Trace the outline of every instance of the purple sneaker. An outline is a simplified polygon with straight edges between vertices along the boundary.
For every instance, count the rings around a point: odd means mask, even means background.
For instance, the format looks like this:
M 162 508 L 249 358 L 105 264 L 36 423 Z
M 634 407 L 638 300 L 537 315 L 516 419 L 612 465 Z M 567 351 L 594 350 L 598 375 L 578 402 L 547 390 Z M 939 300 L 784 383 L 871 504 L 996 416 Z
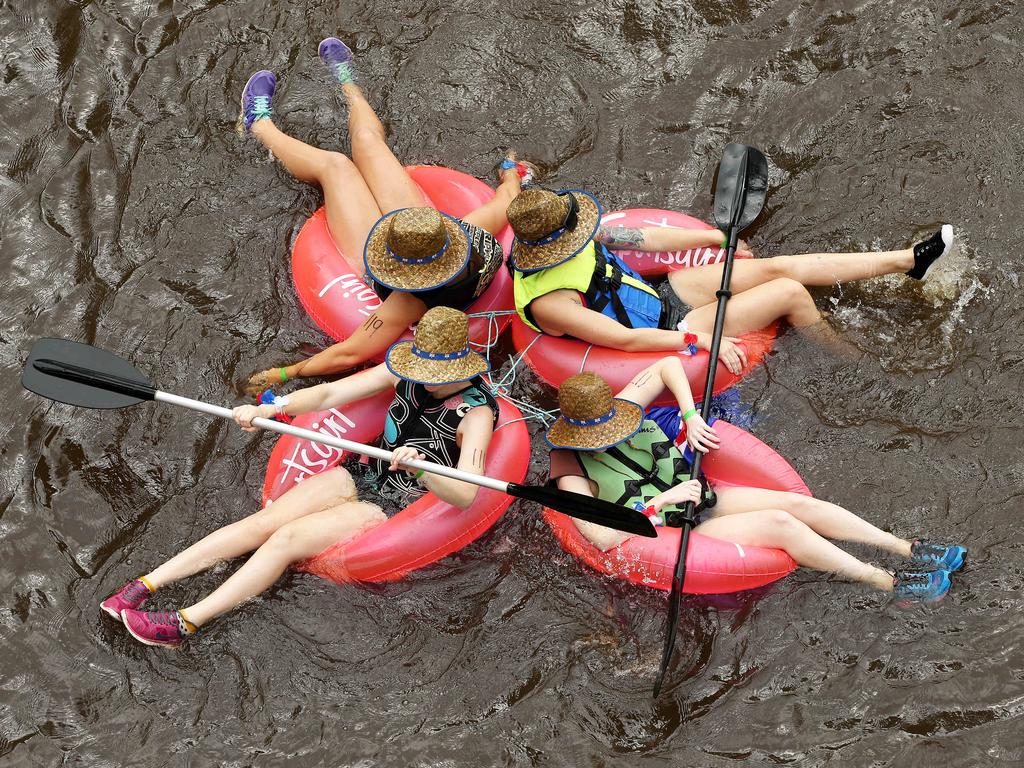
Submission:
M 241 113 L 239 119 L 247 132 L 251 129 L 253 122 L 264 119 L 270 119 L 272 113 L 271 104 L 276 88 L 276 77 L 271 71 L 261 70 L 251 76 L 244 87 L 241 102 Z
M 318 48 L 318 55 L 340 84 L 352 83 L 355 79 L 354 56 L 351 50 L 339 39 L 332 36 L 321 41 Z
M 179 647 L 188 636 L 183 619 L 178 611 L 160 612 L 146 612 L 129 609 L 125 609 L 121 612 L 121 617 L 128 631 L 136 640 L 147 645 L 156 646 Z
M 126 609 L 138 609 L 144 604 L 151 594 L 149 587 L 140 579 L 136 579 L 122 587 L 118 592 L 104 600 L 100 605 L 101 609 L 117 620 L 121 621 L 121 612 Z

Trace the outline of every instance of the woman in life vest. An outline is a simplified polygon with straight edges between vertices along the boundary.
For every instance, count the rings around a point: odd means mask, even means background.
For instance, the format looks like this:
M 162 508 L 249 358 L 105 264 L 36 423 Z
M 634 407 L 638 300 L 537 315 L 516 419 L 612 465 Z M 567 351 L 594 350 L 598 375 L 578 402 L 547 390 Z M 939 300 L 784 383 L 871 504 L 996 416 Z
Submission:
M 348 105 L 352 157 L 313 147 L 282 132 L 273 122 L 271 105 L 277 82 L 273 72 L 257 71 L 245 84 L 239 123 L 273 153 L 297 179 L 321 185 L 330 233 L 356 275 L 364 275 L 364 265 L 355 261 L 366 251 L 365 269 L 383 303 L 351 337 L 305 360 L 255 373 L 245 389 L 254 396 L 291 378 L 321 376 L 347 370 L 383 351 L 431 307 L 442 306 L 464 309 L 487 288 L 505 256 L 494 235 L 506 225 L 505 209 L 520 189 L 521 177 L 530 178 L 531 166 L 516 162 L 512 154 L 502 163 L 498 191 L 493 199 L 459 221 L 424 206 L 424 196 L 387 145 L 384 126 L 356 83 L 352 50 L 336 38 L 327 38 L 319 44 L 319 56 L 332 78 L 338 82 Z
M 670 272 L 662 293 L 647 283 L 614 253 L 615 248 L 655 252 L 721 246 L 725 235 L 720 230 L 602 227 L 600 206 L 593 196 L 581 190 L 553 191 L 535 187 L 523 191 L 511 203 L 506 214 L 516 236 L 508 262 L 513 271 L 516 308 L 521 319 L 535 330 L 556 336 L 569 336 L 597 345 L 629 351 L 665 351 L 685 349 L 684 334 L 695 333 L 698 347 L 709 350 L 723 268 L 721 263 Z M 946 225 L 928 239 L 904 250 L 868 253 L 812 254 L 738 260 L 734 263 L 720 359 L 735 375 L 746 362 L 738 337 L 782 318 L 796 328 L 813 329 L 827 341 L 839 344 L 825 324 L 805 286 L 824 286 L 901 272 L 922 280 L 934 262 L 949 251 L 953 238 L 952 226 Z M 751 255 L 748 246 L 741 242 L 738 254 Z
M 696 530 L 705 535 L 742 545 L 772 547 L 784 550 L 801 566 L 834 573 L 896 594 L 937 601 L 949 590 L 951 573 L 961 566 L 967 549 L 902 539 L 879 529 L 842 507 L 813 497 L 751 487 L 723 487 L 716 489 L 714 504 L 703 505 L 702 482 L 689 479 L 690 465 L 672 440 L 644 411 L 666 388 L 675 395 L 685 422 L 687 442 L 692 449 L 705 452 L 718 448 L 719 438 L 696 412 L 687 379 L 678 356 L 664 358 L 642 372 L 614 398 L 607 383 L 595 373 L 581 373 L 566 380 L 559 389 L 560 417 L 545 434 L 551 453 L 550 478 L 560 488 L 639 508 L 652 507 L 662 517 L 691 501 L 702 506 Z M 833 544 L 830 539 L 871 545 L 910 560 L 918 570 L 894 574 L 861 561 Z M 598 548 L 606 552 L 630 536 L 592 523 L 574 520 L 581 532 Z
M 481 475 L 499 409 L 479 376 L 490 368 L 484 358 L 469 349 L 467 316 L 456 310 L 442 307 L 430 310 L 421 318 L 413 341 L 398 342 L 389 349 L 385 363 L 337 381 L 303 389 L 260 406 L 245 405 L 234 409 L 235 420 L 246 431 L 255 431 L 251 421 L 256 417 L 272 418 L 277 414 L 293 415 L 339 407 L 393 387 L 396 395 L 387 413 L 382 447 L 395 451 L 391 463 L 372 459 L 364 473 L 372 494 L 392 500 L 397 511 L 427 490 L 456 507 L 467 509 L 476 497 L 478 486 L 430 474 L 403 470 L 404 461 L 425 459 Z M 273 503 L 243 519 L 215 531 L 154 570 L 129 583 L 100 605 L 103 611 L 121 620 L 136 639 L 148 645 L 178 646 L 202 625 L 270 587 L 292 563 L 310 558 L 385 521 L 385 511 L 375 502 L 361 499 L 351 471 L 339 466 L 305 479 Z M 156 590 L 225 560 L 252 553 L 248 560 L 214 592 L 185 609 L 147 612 L 140 609 Z

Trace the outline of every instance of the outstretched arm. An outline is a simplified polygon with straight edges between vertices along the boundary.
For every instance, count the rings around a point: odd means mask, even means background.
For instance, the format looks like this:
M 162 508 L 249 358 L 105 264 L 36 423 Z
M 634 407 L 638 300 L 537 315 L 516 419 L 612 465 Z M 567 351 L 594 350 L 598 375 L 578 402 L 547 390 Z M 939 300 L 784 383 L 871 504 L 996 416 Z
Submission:
M 336 381 L 305 388 L 289 394 L 281 412 L 289 416 L 334 408 L 365 398 L 394 387 L 398 378 L 389 372 L 386 365 L 382 364 Z M 252 425 L 252 419 L 257 417 L 272 418 L 278 413 L 277 406 L 269 403 L 257 406 L 243 405 L 233 410 L 235 421 L 246 431 L 257 431 Z
M 642 228 L 602 226 L 595 237 L 596 240 L 611 249 L 651 252 L 676 251 L 707 247 L 718 248 L 722 246 L 725 236 L 720 229 L 686 229 L 670 227 L 648 227 Z M 752 255 L 747 245 L 741 241 L 736 253 L 742 257 Z
M 342 372 L 362 363 L 383 351 L 400 337 L 408 327 L 419 320 L 426 310 L 425 305 L 412 294 L 394 291 L 382 304 L 350 337 L 311 357 L 283 367 L 286 378 L 323 376 Z M 264 389 L 281 383 L 280 368 L 274 368 L 252 375 L 246 387 L 246 393 L 257 397 Z
M 692 392 L 682 363 L 678 357 L 667 356 L 637 374 L 631 382 L 616 396 L 637 403 L 646 409 L 667 388 L 675 397 L 685 421 L 687 432 L 687 441 L 693 449 L 705 452 L 719 447 L 719 438 L 712 428 L 707 425 L 695 408 Z

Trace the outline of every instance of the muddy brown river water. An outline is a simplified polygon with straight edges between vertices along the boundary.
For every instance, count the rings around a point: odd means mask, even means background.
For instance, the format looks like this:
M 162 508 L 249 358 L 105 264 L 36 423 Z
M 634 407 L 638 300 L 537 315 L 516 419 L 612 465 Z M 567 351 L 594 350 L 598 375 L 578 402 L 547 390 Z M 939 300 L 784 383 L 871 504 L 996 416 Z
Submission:
M 0 766 L 734 766 L 1014 766 L 1024 764 L 1024 580 L 1020 213 L 1022 206 L 1024 11 L 1014 2 L 779 1 L 439 2 L 22 0 L 0 2 L 0 323 L 3 417 L 0 427 Z M 970 546 L 970 561 L 941 606 L 901 608 L 864 588 L 802 571 L 762 591 L 725 600 L 687 599 L 669 690 L 653 701 L 665 611 L 665 596 L 598 577 L 562 552 L 532 507 L 517 503 L 491 532 L 462 552 L 393 585 L 339 587 L 305 575 L 290 575 L 176 653 L 141 647 L 97 611 L 97 602 L 124 582 L 218 526 L 254 510 L 272 441 L 186 412 L 151 405 L 110 413 L 79 411 L 22 392 L 18 373 L 32 339 L 50 334 L 95 343 L 128 356 L 169 391 L 226 403 L 245 374 L 327 340 L 305 317 L 290 282 L 289 245 L 320 196 L 233 132 L 241 86 L 255 69 L 273 68 L 282 82 L 275 112 L 295 135 L 322 146 L 346 148 L 344 110 L 320 73 L 315 44 L 336 33 L 355 47 L 363 83 L 405 161 L 451 165 L 488 180 L 506 145 L 543 164 L 552 185 L 585 186 L 611 209 L 643 205 L 709 215 L 713 172 L 725 142 L 736 139 L 762 148 L 773 162 L 769 203 L 747 238 L 760 254 L 898 246 L 946 220 L 959 227 L 961 246 L 936 279 L 924 287 L 889 278 L 814 294 L 832 321 L 864 354 L 857 362 L 835 361 L 793 332 L 740 388 L 756 433 L 788 457 L 815 491 L 906 537 L 925 531 Z M 227 564 L 170 590 L 171 603 L 211 588 L 235 565 Z M 517 393 L 550 406 L 552 393 L 524 374 Z

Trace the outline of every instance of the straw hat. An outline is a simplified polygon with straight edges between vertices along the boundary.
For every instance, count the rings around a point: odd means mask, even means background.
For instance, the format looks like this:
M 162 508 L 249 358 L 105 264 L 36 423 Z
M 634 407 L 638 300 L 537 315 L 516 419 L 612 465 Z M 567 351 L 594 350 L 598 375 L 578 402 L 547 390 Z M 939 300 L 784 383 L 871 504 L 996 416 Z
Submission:
M 429 207 L 416 207 L 393 211 L 383 216 L 375 223 L 368 236 L 364 250 L 364 261 L 368 272 L 378 283 L 395 290 L 410 292 L 430 290 L 447 284 L 463 271 L 470 258 L 469 235 L 458 220 Z
M 559 388 L 559 404 L 562 416 L 546 431 L 545 440 L 554 448 L 591 451 L 609 448 L 628 439 L 638 432 L 644 417 L 644 409 L 632 401 L 612 397 L 611 388 L 603 378 L 593 372 L 584 372 L 566 379 Z
M 523 191 L 513 199 L 507 210 L 507 218 L 515 234 L 509 260 L 514 269 L 524 273 L 529 273 L 561 264 L 579 253 L 596 235 L 601 216 L 601 208 L 595 197 L 582 190 L 562 190 L 557 192 L 539 188 L 530 188 Z
M 491 369 L 488 363 L 480 354 L 470 350 L 468 335 L 468 318 L 463 312 L 447 307 L 436 307 L 426 312 L 417 325 L 413 340 L 397 342 L 390 347 L 386 356 L 387 367 L 394 374 L 406 380 L 429 385 L 437 385 L 467 381 Z

